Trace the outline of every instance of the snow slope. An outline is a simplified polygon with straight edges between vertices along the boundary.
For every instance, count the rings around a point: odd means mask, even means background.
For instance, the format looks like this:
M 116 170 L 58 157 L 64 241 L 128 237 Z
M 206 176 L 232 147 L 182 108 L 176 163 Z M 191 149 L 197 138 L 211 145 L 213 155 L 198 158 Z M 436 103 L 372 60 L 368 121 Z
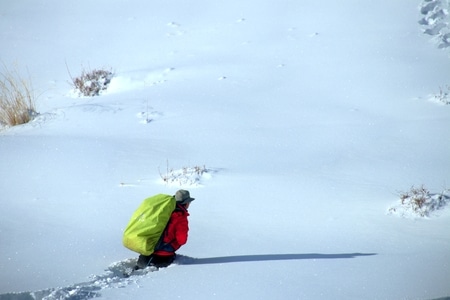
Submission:
M 429 299 L 450 296 L 450 209 L 442 209 L 430 218 L 405 219 L 387 214 L 388 207 L 398 201 L 398 192 L 422 184 L 436 193 L 448 187 L 450 163 L 449 107 L 428 100 L 450 81 L 450 63 L 448 53 L 423 34 L 423 5 L 446 6 L 448 1 L 348 1 L 229 1 L 217 4 L 210 1 L 94 1 L 21 0 L 0 2 L 0 58 L 7 67 L 17 62 L 19 69 L 27 71 L 36 90 L 39 115 L 32 123 L 0 131 L 0 202 L 0 299 L 86 299 L 96 297 L 108 299 L 214 299 Z M 180 187 L 160 183 L 168 164 L 170 168 L 205 166 L 210 171 L 199 186 L 187 186 L 196 200 L 190 208 L 190 238 L 177 265 L 155 272 L 121 279 L 121 270 L 132 264 L 137 255 L 121 246 L 122 231 L 132 213 L 144 198 L 157 193 L 174 193 Z M 99 97 L 75 98 L 68 81 L 83 69 L 113 68 L 115 75 L 107 92 Z

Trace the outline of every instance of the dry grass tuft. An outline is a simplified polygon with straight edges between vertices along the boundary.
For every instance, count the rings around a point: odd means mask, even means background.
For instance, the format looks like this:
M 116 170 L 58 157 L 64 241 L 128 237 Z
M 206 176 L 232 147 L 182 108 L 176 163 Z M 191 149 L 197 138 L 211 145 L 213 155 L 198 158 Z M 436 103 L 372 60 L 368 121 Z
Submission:
M 37 115 L 35 108 L 35 97 L 34 97 L 31 85 L 30 80 L 26 80 L 21 77 L 17 69 L 11 70 L 4 65 L 3 66 L 3 70 L 0 74 L 0 125 L 5 126 L 13 126 L 27 123 L 33 119 L 33 117 Z

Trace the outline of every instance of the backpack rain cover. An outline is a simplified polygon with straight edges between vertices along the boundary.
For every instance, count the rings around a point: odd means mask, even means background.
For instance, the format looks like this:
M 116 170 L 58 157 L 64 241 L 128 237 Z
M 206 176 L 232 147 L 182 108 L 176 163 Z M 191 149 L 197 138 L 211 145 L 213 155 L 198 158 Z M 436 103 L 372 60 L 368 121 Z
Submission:
M 143 255 L 148 255 L 152 254 L 176 206 L 176 202 L 174 196 L 162 194 L 158 194 L 144 200 L 138 208 L 133 214 L 124 232 L 123 239 L 123 245 L 127 248 Z

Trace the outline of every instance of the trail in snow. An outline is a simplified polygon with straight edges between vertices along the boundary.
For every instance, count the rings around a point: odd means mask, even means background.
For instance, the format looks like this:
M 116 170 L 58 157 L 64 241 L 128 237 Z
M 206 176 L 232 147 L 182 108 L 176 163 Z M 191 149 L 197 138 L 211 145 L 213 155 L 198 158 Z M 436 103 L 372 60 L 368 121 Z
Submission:
M 89 299 L 101 296 L 100 295 L 100 291 L 106 288 L 121 288 L 133 284 L 138 284 L 138 281 L 145 275 L 155 270 L 142 270 L 134 271 L 131 276 L 127 276 L 136 264 L 137 259 L 133 258 L 113 263 L 107 268 L 103 274 L 91 276 L 90 280 L 85 282 L 74 284 L 66 287 L 52 288 L 39 291 L 30 292 L 12 293 L 0 294 L 0 300 L 45 300 L 68 299 L 74 300 L 79 299 Z
M 138 285 L 140 280 L 146 275 L 155 271 L 154 269 L 149 269 L 132 271 L 138 259 L 134 258 L 113 263 L 107 268 L 103 274 L 91 276 L 90 280 L 85 282 L 75 284 L 65 287 L 44 289 L 40 291 L 0 294 L 0 300 L 60 300 L 65 299 L 76 300 L 97 298 L 101 296 L 101 291 L 105 289 L 118 288 L 122 288 L 132 284 Z M 218 257 L 196 258 L 178 254 L 176 262 L 168 268 L 178 265 L 196 265 L 213 264 L 240 263 L 260 261 L 299 260 L 310 259 L 314 260 L 329 259 L 350 259 L 378 255 L 375 253 L 346 253 L 334 254 L 306 253 L 304 254 L 273 254 L 243 255 Z

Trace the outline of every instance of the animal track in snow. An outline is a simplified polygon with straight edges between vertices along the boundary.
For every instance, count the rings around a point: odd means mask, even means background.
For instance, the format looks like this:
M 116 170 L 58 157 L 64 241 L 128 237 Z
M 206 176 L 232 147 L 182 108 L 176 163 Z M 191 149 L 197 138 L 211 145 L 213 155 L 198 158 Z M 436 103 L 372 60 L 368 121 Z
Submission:
M 160 71 L 147 72 L 143 71 L 139 71 L 121 74 L 119 74 L 112 78 L 111 82 L 108 88 L 107 93 L 116 93 L 130 90 L 139 89 L 151 86 L 159 85 L 167 82 L 167 77 L 170 72 L 174 70 L 174 68 L 170 67 Z
M 178 36 L 183 35 L 187 32 L 178 28 L 182 27 L 181 26 L 181 25 L 175 22 L 170 22 L 166 25 L 169 27 L 173 29 L 174 30 L 167 33 L 166 32 L 166 36 L 170 37 L 174 36 Z

